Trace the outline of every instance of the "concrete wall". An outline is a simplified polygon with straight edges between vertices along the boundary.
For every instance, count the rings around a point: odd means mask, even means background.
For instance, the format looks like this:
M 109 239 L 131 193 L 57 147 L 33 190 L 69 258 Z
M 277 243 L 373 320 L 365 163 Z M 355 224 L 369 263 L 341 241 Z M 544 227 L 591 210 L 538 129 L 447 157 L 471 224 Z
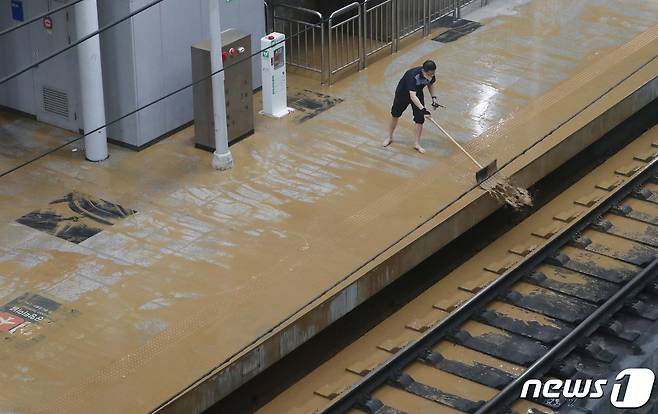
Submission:
M 209 37 L 208 0 L 167 0 L 101 34 L 101 40 L 107 120 L 113 120 L 170 92 L 189 84 L 192 80 L 190 50 L 191 45 Z M 108 131 L 110 137 L 134 146 L 142 146 L 176 128 L 193 120 L 192 88 L 181 92 L 111 126 Z M 262 0 L 232 0 L 222 2 L 221 18 L 224 29 L 232 27 L 252 34 L 252 47 L 255 52 L 259 50 L 261 37 L 265 34 L 265 20 Z M 27 28 L 0 39 L 0 75 L 9 73 L 28 64 L 36 58 L 31 55 L 30 32 Z M 31 72 L 5 86 L 0 86 L 0 104 L 32 114 L 36 113 L 34 86 L 34 77 Z M 114 21 L 150 3 L 153 0 L 98 0 L 100 26 Z M 11 20 L 11 0 L 0 0 L 0 29 L 17 23 Z M 252 59 L 253 89 L 260 87 L 260 60 L 257 56 Z M 26 18 L 34 14 L 29 8 L 37 1 L 23 1 Z M 68 58 L 76 60 L 75 53 L 70 53 Z
M 0 38 L 0 77 L 3 77 L 31 63 L 32 59 L 29 29 L 25 27 Z M 0 86 L 0 105 L 19 110 L 31 114 L 36 114 L 34 90 L 33 70 L 11 81 Z M 20 23 L 12 19 L 10 0 L 0 0 L 0 31 Z M 33 2 L 23 1 L 25 20 L 36 13 Z
M 133 58 L 132 24 L 129 20 L 111 29 L 102 33 L 100 37 L 106 113 L 107 121 L 113 120 L 124 114 L 134 110 L 136 102 L 135 83 L 135 72 Z M 106 25 L 130 13 L 130 0 L 98 0 L 99 18 L 99 25 Z M 122 140 L 133 145 L 137 145 L 137 116 L 131 116 L 113 125 L 108 128 L 108 136 Z
M 167 93 L 192 82 L 190 51 L 190 46 L 209 37 L 208 8 L 208 0 L 169 1 L 162 3 L 135 17 L 132 23 L 136 102 L 137 106 L 141 106 Z M 136 141 L 130 144 L 140 146 L 188 122 L 193 120 L 192 89 L 190 88 L 137 114 Z M 262 0 L 233 0 L 229 2 L 222 2 L 221 16 L 223 29 L 236 28 L 252 34 L 252 48 L 258 51 L 260 38 L 265 34 L 265 21 Z M 252 61 L 252 74 L 254 82 L 253 89 L 260 87 L 260 60 L 256 56 Z M 130 5 L 133 11 L 150 2 L 150 0 L 133 0 Z
M 68 52 L 49 60 L 20 76 L 0 86 L 0 105 L 13 108 L 35 116 L 38 120 L 68 129 L 77 131 L 81 121 L 79 108 L 78 61 L 75 52 Z M 51 14 L 54 28 L 50 31 L 46 30 L 40 20 L 0 37 L 0 50 L 4 57 L 0 61 L 0 74 L 5 75 L 12 73 L 68 45 L 74 38 L 74 17 L 64 11 Z M 61 4 L 50 0 L 22 0 L 24 21 Z M 11 0 L 0 0 L 0 26 L 7 28 L 20 24 L 11 17 Z M 44 92 L 46 88 L 63 94 L 63 99 L 53 100 L 48 108 L 44 106 Z

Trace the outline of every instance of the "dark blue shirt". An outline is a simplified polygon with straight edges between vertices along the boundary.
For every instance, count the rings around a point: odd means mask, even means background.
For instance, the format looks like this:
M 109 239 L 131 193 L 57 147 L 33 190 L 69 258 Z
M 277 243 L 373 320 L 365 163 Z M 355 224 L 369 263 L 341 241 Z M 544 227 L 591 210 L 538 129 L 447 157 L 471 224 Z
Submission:
M 433 76 L 431 80 L 427 80 L 422 73 L 422 67 L 417 67 L 409 70 L 405 73 L 399 82 L 396 90 L 396 94 L 400 95 L 405 93 L 408 97 L 410 91 L 414 91 L 418 94 L 422 95 L 423 88 L 431 84 L 435 83 L 435 77 Z

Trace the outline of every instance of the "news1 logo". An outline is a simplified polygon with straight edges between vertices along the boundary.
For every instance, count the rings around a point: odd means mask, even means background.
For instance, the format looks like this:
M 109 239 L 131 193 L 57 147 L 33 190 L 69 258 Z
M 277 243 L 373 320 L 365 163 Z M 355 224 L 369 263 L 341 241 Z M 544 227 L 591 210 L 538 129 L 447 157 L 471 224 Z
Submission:
M 523 386 L 520 397 L 525 399 L 529 394 L 533 398 L 543 397 L 549 399 L 553 399 L 563 397 L 567 399 L 579 398 L 600 399 L 605 395 L 604 388 L 608 383 L 608 379 L 570 379 L 566 380 L 552 379 L 543 382 L 537 379 L 526 380 Z M 650 400 L 656 375 L 652 370 L 645 368 L 628 368 L 620 372 L 615 378 L 610 397 L 611 404 L 617 408 L 641 408 Z

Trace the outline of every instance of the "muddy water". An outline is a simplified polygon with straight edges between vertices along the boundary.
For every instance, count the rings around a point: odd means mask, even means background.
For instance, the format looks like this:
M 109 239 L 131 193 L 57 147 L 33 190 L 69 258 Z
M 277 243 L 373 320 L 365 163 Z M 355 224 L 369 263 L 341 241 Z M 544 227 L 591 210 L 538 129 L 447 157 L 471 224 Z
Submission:
M 40 123 L 30 118 L 23 117 L 13 113 L 0 110 L 0 174 L 8 171 L 77 137 L 73 132 Z
M 431 56 L 440 64 L 440 98 L 450 108 L 442 114 L 459 139 L 468 140 L 511 116 L 531 100 L 575 73 L 574 65 L 585 55 L 612 42 L 619 46 L 656 21 L 655 1 L 633 1 L 621 9 L 614 0 L 605 3 L 624 12 L 628 28 L 615 21 L 612 27 L 596 26 L 604 32 L 592 35 L 573 8 L 546 9 L 539 0 L 530 13 L 490 24 L 491 29 L 467 36 L 454 45 L 444 47 L 426 39 L 396 55 L 369 81 L 374 65 L 344 83 L 326 89 L 346 101 L 298 127 L 294 120 L 257 120 L 258 133 L 232 148 L 237 168 L 222 175 L 210 170 L 208 155 L 194 149 L 192 128 L 137 154 L 113 148 L 111 160 L 100 165 L 87 165 L 80 156 L 59 152 L 1 183 L 3 232 L 12 230 L 15 218 L 75 188 L 86 187 L 145 215 L 158 211 L 172 218 L 153 240 L 150 224 L 144 223 L 128 235 L 116 230 L 92 238 L 62 284 L 49 292 L 79 308 L 82 315 L 76 330 L 60 329 L 29 350 L 4 349 L 6 379 L 2 398 L 29 411 L 90 412 L 103 409 L 114 412 L 148 411 L 196 381 L 284 321 L 347 274 L 473 183 L 472 171 L 460 154 L 452 157 L 449 143 L 427 130 L 428 154 L 420 156 L 401 146 L 388 151 L 375 147 L 390 104 L 392 88 L 404 69 Z M 619 79 L 586 82 L 580 77 L 553 106 L 534 107 L 543 121 L 523 124 L 521 129 L 482 141 L 482 159 L 508 156 L 522 150 L 530 140 L 574 112 L 582 100 L 600 92 Z M 426 313 L 434 302 L 454 295 L 455 279 L 470 276 L 462 274 L 433 290 L 424 308 L 380 336 L 398 337 L 408 321 Z M 23 244 L 14 239 L 1 247 L 34 255 L 54 250 L 47 240 Z M 11 267 L 12 277 L 26 283 L 20 289 L 41 290 L 39 277 L 28 269 Z M 112 269 L 113 283 L 98 283 L 90 279 L 99 268 Z M 603 66 L 621 77 L 636 67 L 630 58 L 621 69 Z M 563 0 L 555 5 L 585 7 L 593 2 Z M 356 150 L 349 146 L 354 140 L 357 125 L 364 144 Z M 20 293 L 10 284 L 3 284 L 3 297 Z M 140 269 L 136 277 L 121 274 L 116 268 Z M 413 192 L 382 198 L 400 188 L 416 188 Z M 624 49 L 614 52 L 620 62 L 631 55 Z M 400 136 L 409 142 L 410 128 L 401 126 Z M 355 220 L 348 219 L 357 211 L 367 212 Z M 555 39 L 563 41 L 564 49 L 555 49 Z M 262 367 L 259 352 L 252 367 Z M 139 392 L 140 398 L 115 398 Z M 95 260 L 109 254 L 108 264 Z M 64 258 L 52 256 L 52 267 Z M 374 101 L 382 104 L 380 109 L 371 108 Z M 550 27 L 565 35 L 561 40 Z M 373 345 L 365 353 L 375 353 Z
M 394 338 L 405 332 L 416 333 L 404 327 L 407 323 L 427 314 L 428 308 L 435 304 L 455 302 L 455 298 L 465 298 L 471 296 L 459 288 L 476 276 L 489 264 L 499 262 L 509 254 L 508 250 L 510 246 L 533 244 L 541 245 L 545 240 L 530 235 L 535 230 L 555 222 L 554 217 L 573 208 L 574 201 L 592 192 L 597 183 L 614 175 L 614 170 L 623 165 L 637 153 L 649 148 L 654 137 L 658 137 L 658 127 L 647 135 L 639 138 L 621 152 L 583 178 L 579 184 L 569 189 L 468 261 L 456 269 L 413 301 L 376 327 L 352 346 L 342 351 L 334 358 L 275 400 L 276 404 L 266 407 L 261 413 L 279 413 L 275 408 L 285 407 L 285 402 L 304 399 L 303 390 L 310 384 L 326 383 L 330 378 L 337 378 L 341 376 L 345 368 L 358 359 L 366 359 L 376 351 L 376 346 L 385 338 Z M 508 372 L 519 373 L 523 368 L 476 352 L 444 340 L 433 349 L 447 358 L 471 364 L 476 361 L 497 367 Z M 424 412 L 425 403 L 408 394 L 387 387 L 376 394 L 391 405 L 396 407 L 398 397 L 408 412 Z M 564 283 L 579 285 L 584 283 L 584 277 L 572 271 L 558 271 L 552 266 L 543 266 L 538 269 L 544 272 L 548 278 Z M 550 318 L 514 308 L 509 305 L 496 303 L 493 307 L 523 320 L 536 321 L 546 325 L 552 324 Z M 502 332 L 482 324 L 468 322 L 464 329 L 474 335 L 483 335 Z M 525 283 L 518 286 L 519 290 L 528 293 L 546 291 Z M 527 402 L 518 402 L 519 409 L 542 408 Z M 616 260 L 600 257 L 606 266 L 618 264 Z M 575 249 L 570 247 L 563 251 L 575 258 Z M 423 375 L 419 368 L 414 368 L 419 377 Z M 475 393 L 469 397 L 477 398 Z
M 501 172 L 483 182 L 480 186 L 488 192 L 495 198 L 504 202 L 515 209 L 519 209 L 532 206 L 533 203 L 532 198 L 527 189 L 515 186 L 506 178 L 502 177 Z

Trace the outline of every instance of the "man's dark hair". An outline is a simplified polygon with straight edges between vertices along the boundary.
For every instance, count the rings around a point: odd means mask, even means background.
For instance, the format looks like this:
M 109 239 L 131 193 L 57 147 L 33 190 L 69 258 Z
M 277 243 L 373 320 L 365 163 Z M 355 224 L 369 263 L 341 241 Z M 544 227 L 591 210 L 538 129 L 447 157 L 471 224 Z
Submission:
M 428 60 L 423 63 L 422 69 L 427 72 L 430 71 L 435 71 L 437 67 L 437 66 L 435 62 L 431 60 Z

